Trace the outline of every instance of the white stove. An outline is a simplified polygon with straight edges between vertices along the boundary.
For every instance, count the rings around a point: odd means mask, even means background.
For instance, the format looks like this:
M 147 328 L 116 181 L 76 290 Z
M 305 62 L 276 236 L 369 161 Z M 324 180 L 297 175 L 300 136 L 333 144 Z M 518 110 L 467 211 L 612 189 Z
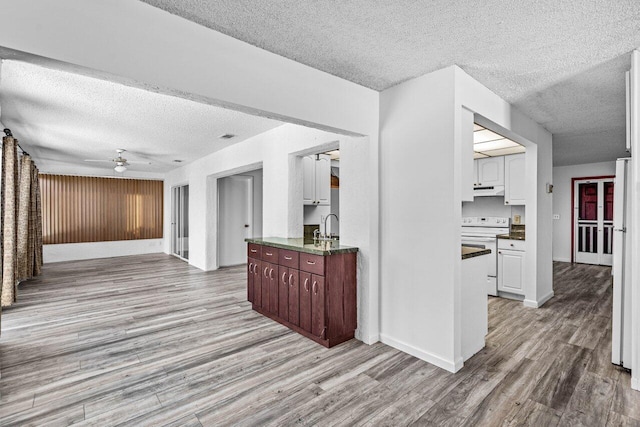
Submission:
M 503 234 L 508 234 L 510 221 L 509 218 L 499 217 L 462 217 L 461 240 L 463 245 L 468 246 L 490 249 L 492 254 L 485 257 L 487 260 L 487 293 L 494 296 L 498 296 L 497 289 L 497 236 Z

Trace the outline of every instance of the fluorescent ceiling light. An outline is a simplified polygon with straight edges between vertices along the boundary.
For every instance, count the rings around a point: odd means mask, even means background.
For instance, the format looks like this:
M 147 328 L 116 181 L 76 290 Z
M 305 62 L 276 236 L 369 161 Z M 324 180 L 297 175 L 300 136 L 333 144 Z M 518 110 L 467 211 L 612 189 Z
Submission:
M 492 130 L 485 129 L 484 130 L 476 131 L 474 133 L 474 144 L 505 138 L 503 136 L 491 131 Z
M 508 139 L 504 138 L 503 139 L 486 142 L 474 144 L 474 151 L 480 152 L 484 152 L 494 150 L 518 146 L 518 144 Z
M 486 129 L 485 128 L 475 123 L 474 124 L 474 132 L 482 130 Z
M 489 157 L 485 154 L 477 152 L 474 152 L 474 159 L 477 159 Z
M 483 151 L 482 154 L 484 154 L 490 157 L 499 156 L 501 156 L 513 154 L 523 153 L 526 151 L 524 146 L 518 145 L 517 146 L 494 150 L 488 151 Z

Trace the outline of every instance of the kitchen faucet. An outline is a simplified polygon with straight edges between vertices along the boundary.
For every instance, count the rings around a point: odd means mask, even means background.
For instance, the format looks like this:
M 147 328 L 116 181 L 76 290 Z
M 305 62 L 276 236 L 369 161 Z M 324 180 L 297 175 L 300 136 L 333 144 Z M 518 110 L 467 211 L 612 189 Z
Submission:
M 327 221 L 331 216 L 335 216 L 336 220 L 339 221 L 339 219 L 337 215 L 333 213 L 331 213 L 325 217 L 324 224 L 324 237 L 328 239 L 330 238 L 329 234 L 327 232 Z M 321 234 L 321 238 L 323 237 Z

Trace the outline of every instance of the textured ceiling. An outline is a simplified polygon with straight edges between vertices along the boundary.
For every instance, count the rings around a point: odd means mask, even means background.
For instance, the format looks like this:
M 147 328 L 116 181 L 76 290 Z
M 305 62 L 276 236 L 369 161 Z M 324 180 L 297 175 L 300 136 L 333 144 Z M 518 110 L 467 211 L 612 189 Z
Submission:
M 566 146 L 578 144 L 584 151 L 581 161 L 603 161 L 624 154 L 624 138 L 620 138 L 620 127 L 624 127 L 624 71 L 629 68 L 628 53 L 640 45 L 640 0 L 622 0 L 558 1 L 554 0 L 520 1 L 488 0 L 481 2 L 470 0 L 452 2 L 448 0 L 419 1 L 325 0 L 306 2 L 287 0 L 256 1 L 252 0 L 142 0 L 147 3 L 225 34 L 318 69 L 374 89 L 382 90 L 398 83 L 453 64 L 457 65 L 506 100 L 543 125 L 556 136 L 554 152 L 556 164 L 576 163 Z M 604 143 L 611 148 L 605 153 L 597 150 Z
M 135 172 L 164 172 L 182 165 L 172 160 L 182 160 L 187 163 L 227 146 L 279 126 L 280 122 L 230 110 L 73 73 L 51 69 L 19 61 L 3 60 L 0 83 L 0 104 L 3 125 L 15 129 L 22 146 L 36 159 L 42 171 L 54 170 L 61 165 L 74 164 L 78 173 L 102 166 L 106 174 L 113 175 L 113 164 L 84 163 L 84 159 L 109 159 L 115 157 L 117 148 L 127 149 L 124 157 L 130 160 L 152 161 L 151 165 L 131 164 L 126 175 Z M 217 139 L 224 133 L 236 134 L 236 138 L 229 140 Z

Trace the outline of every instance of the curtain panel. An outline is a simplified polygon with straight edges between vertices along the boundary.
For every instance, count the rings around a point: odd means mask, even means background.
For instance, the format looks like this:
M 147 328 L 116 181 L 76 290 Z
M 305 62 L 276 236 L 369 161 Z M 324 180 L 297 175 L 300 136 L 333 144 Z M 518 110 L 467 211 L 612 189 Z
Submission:
M 2 285 L 0 291 L 0 305 L 3 307 L 8 306 L 15 302 L 17 283 L 17 252 L 18 198 L 18 171 L 17 142 L 12 136 L 5 136 L 3 139 L 3 145 L 2 180 L 1 182 L 2 192 Z

